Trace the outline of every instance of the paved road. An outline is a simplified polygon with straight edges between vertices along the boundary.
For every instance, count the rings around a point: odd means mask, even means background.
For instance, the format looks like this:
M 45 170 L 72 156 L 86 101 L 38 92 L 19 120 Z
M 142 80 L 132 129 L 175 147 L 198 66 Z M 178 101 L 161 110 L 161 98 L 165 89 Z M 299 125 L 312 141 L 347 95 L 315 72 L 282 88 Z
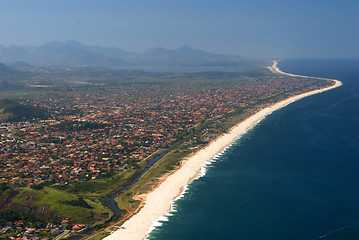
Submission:
M 58 236 L 54 238 L 54 240 L 58 240 L 65 237 L 70 231 L 71 230 L 64 230 L 64 232 L 59 235 Z

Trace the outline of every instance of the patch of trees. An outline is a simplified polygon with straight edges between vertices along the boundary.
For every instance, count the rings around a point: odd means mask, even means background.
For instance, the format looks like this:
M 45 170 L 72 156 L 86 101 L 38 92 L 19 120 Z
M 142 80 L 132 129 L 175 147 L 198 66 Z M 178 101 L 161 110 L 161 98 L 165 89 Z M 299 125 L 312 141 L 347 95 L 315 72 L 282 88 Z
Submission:
M 0 213 L 0 225 L 3 226 L 8 222 L 13 222 L 21 220 L 25 223 L 29 222 L 33 223 L 38 222 L 43 222 L 43 221 L 30 214 L 24 213 L 22 213 L 18 211 L 10 209 L 8 209 Z
M 5 182 L 1 182 L 3 183 L 0 183 L 0 196 L 2 196 L 2 195 L 5 191 L 9 189 L 9 187 Z
M 85 181 L 84 182 L 80 182 L 71 184 L 72 185 L 67 185 L 66 190 L 70 191 L 69 192 L 77 194 L 78 193 L 93 193 L 97 191 L 100 191 L 109 187 L 109 185 L 105 183 L 101 182 Z M 60 187 L 55 187 L 58 188 Z
M 47 119 L 49 116 L 49 114 L 43 110 L 38 108 L 33 107 L 28 105 L 23 105 L 13 101 L 6 99 L 2 99 L 4 100 L 0 100 L 0 109 L 2 109 L 4 114 L 8 113 L 9 115 L 5 121 L 14 122 L 24 121 L 36 119 Z
M 41 183 L 37 185 L 32 185 L 31 188 L 37 190 L 41 190 L 47 185 L 45 183 Z
M 101 129 L 107 126 L 106 124 L 102 124 L 100 123 L 83 121 L 79 122 L 80 121 L 73 121 L 69 120 L 67 121 L 61 122 L 60 124 L 56 125 L 56 127 L 58 130 L 67 132 L 72 131 L 77 131 L 90 130 Z
M 91 209 L 93 208 L 80 196 L 78 199 L 67 201 L 62 201 L 62 203 L 73 206 L 86 208 Z

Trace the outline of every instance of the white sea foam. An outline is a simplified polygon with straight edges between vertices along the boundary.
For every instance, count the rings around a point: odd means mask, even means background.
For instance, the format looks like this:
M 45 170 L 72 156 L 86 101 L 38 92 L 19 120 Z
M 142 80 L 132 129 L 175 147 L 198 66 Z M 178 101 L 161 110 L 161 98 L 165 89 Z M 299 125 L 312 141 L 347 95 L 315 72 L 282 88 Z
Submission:
M 162 216 L 153 221 L 151 226 L 146 234 L 146 236 L 145 240 L 149 240 L 148 236 L 149 238 L 150 233 L 158 227 L 161 227 L 163 224 L 163 222 L 169 221 L 169 217 L 173 216 L 177 211 L 176 206 L 176 201 L 184 197 L 186 193 L 187 193 L 189 188 L 187 183 L 187 185 L 184 186 L 182 191 L 175 199 L 171 200 L 171 209 L 168 211 Z
M 215 162 L 219 161 L 226 151 L 230 149 L 240 138 L 242 136 L 255 126 L 258 122 L 252 126 L 253 127 L 249 129 L 244 132 L 238 136 L 237 140 L 236 140 L 227 146 L 221 151 L 217 153 L 209 160 L 203 163 L 201 168 L 200 173 L 197 178 L 196 178 L 190 183 L 184 186 L 182 192 L 175 199 L 171 200 L 171 209 L 164 214 L 164 215 L 153 221 L 151 226 L 146 234 L 146 236 L 145 240 L 149 240 L 149 236 L 157 227 L 161 227 L 165 221 L 169 221 L 169 217 L 174 215 L 174 213 L 178 212 L 176 202 L 180 199 L 181 199 L 185 196 L 189 189 L 189 184 L 191 184 L 193 181 L 203 177 L 206 175 L 208 168 L 212 166 Z
M 143 239 L 143 235 L 147 230 L 146 239 L 148 239 L 149 234 L 157 227 L 162 226 L 164 221 L 168 221 L 171 214 L 176 213 L 176 201 L 179 199 L 184 197 L 188 188 L 188 184 L 181 184 L 183 179 L 193 180 L 192 175 L 187 174 L 186 176 L 180 175 L 180 170 L 166 179 L 156 190 L 149 194 L 147 198 L 150 202 L 146 202 L 144 207 L 135 215 L 127 221 L 126 229 L 121 229 L 105 239 L 139 239 L 137 240 Z M 234 132 L 238 134 L 234 142 L 232 138 L 233 134 L 225 134 L 220 138 L 222 140 L 209 146 L 209 151 L 218 152 L 217 154 L 213 155 L 211 159 L 203 164 L 195 164 L 194 158 L 185 165 L 183 169 L 187 169 L 187 173 L 194 174 L 188 166 L 195 167 L 197 172 L 197 179 L 206 175 L 206 168 L 212 167 L 212 162 L 221 161 L 223 152 L 230 148 L 230 146 L 244 135 L 250 131 L 268 115 L 277 110 L 282 108 L 295 101 L 304 97 L 326 91 L 336 87 L 341 86 L 341 82 L 335 80 L 335 85 L 324 89 L 316 90 L 310 92 L 297 95 L 275 104 L 262 110 L 257 114 L 253 115 L 234 128 Z M 168 185 L 171 183 L 175 185 L 180 183 L 179 187 L 184 185 L 182 193 L 177 196 L 174 200 L 169 200 L 167 205 L 162 203 L 165 208 L 169 207 L 172 210 L 166 211 L 162 209 L 160 213 L 164 212 L 163 217 L 165 218 L 158 217 L 155 221 L 150 222 L 154 218 L 149 217 L 156 209 L 152 206 L 157 206 L 159 199 L 168 196 L 172 197 L 177 192 L 170 190 L 174 188 Z M 299 76 L 281 72 L 276 66 L 276 61 L 270 69 L 273 72 L 294 76 Z M 227 143 L 230 138 L 232 143 L 221 150 L 213 151 L 214 146 L 223 146 Z M 199 151 L 199 159 L 203 159 L 208 152 L 203 152 Z M 147 218 L 151 224 L 150 230 L 147 226 L 148 225 L 142 224 Z
M 146 236 L 145 240 L 149 240 L 148 236 L 149 238 L 150 233 L 158 227 L 161 227 L 165 221 L 169 221 L 169 217 L 173 216 L 175 214 L 174 213 L 178 212 L 176 208 L 177 204 L 176 205 L 177 200 L 181 199 L 185 196 L 189 189 L 189 184 L 191 184 L 193 181 L 203 177 L 207 174 L 209 166 L 210 167 L 212 167 L 213 163 L 214 163 L 220 160 L 227 150 L 229 150 L 232 146 L 240 141 L 243 136 L 248 134 L 250 132 L 259 124 L 269 115 L 278 110 L 285 107 L 286 106 L 291 103 L 288 103 L 277 109 L 276 109 L 268 114 L 264 115 L 256 122 L 249 128 L 238 135 L 237 139 L 227 146 L 223 148 L 223 150 L 217 153 L 209 160 L 203 163 L 201 167 L 200 173 L 197 178 L 196 178 L 190 183 L 186 185 L 183 187 L 183 191 L 179 194 L 179 196 L 171 201 L 171 210 L 167 211 L 164 215 L 153 221 L 151 226 L 147 233 L 146 232 Z
M 170 211 L 165 214 L 166 215 L 161 216 L 157 219 L 153 221 L 151 226 L 146 235 L 146 238 L 145 239 L 147 240 L 150 233 L 158 227 L 161 227 L 163 224 L 163 222 L 169 221 L 168 216 L 172 216 L 173 215 Z

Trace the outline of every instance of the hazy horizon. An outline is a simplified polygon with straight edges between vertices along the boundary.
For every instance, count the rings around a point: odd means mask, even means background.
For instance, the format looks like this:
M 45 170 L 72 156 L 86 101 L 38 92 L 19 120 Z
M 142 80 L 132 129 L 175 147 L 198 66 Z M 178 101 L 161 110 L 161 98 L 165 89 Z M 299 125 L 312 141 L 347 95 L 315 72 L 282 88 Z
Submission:
M 247 0 L 243 1 L 226 0 L 222 1 L 163 1 L 159 0 L 151 1 L 138 0 L 134 1 L 116 1 L 112 0 L 98 1 L 93 0 L 59 1 L 35 0 L 31 1 L 21 0 L 16 1 L 4 0 L 0 9 L 0 28 L 4 34 L 0 41 L 0 45 L 31 46 L 39 46 L 52 41 L 64 42 L 71 39 L 86 45 L 96 45 L 108 47 L 116 47 L 131 52 L 140 52 L 157 47 L 163 47 L 171 50 L 187 45 L 195 49 L 200 49 L 210 53 L 239 55 L 244 57 L 269 58 L 307 57 L 312 58 L 344 58 L 359 57 L 359 2 L 354 0 L 342 1 L 335 0 L 331 1 L 291 1 L 277 0 L 269 1 L 259 0 L 251 1 Z

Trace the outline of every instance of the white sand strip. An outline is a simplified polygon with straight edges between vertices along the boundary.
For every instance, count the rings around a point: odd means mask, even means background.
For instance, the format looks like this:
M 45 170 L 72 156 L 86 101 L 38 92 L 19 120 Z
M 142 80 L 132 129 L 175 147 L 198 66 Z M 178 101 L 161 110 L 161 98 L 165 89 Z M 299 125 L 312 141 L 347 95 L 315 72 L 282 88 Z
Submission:
M 296 77 L 311 78 L 319 79 L 328 80 L 334 81 L 340 85 L 336 86 L 337 87 L 342 85 L 343 84 L 339 81 L 334 79 L 323 78 L 319 77 L 307 76 L 299 75 L 288 73 L 282 71 L 277 67 L 278 61 L 273 61 L 273 65 L 268 67 L 267 67 L 271 72 L 276 73 L 282 74 L 284 75 Z M 328 88 L 327 90 L 329 90 Z
M 333 80 L 335 83 L 334 85 L 326 88 L 305 93 L 294 96 L 277 103 L 260 111 L 233 127 L 228 133 L 221 136 L 186 160 L 180 168 L 169 176 L 155 189 L 147 195 L 144 205 L 139 212 L 134 215 L 121 226 L 123 227 L 104 239 L 109 240 L 142 240 L 146 238 L 146 235 L 155 220 L 166 214 L 171 208 L 171 202 L 181 193 L 183 188 L 195 178 L 199 173 L 203 164 L 210 160 L 218 153 L 231 144 L 249 129 L 266 116 L 274 111 L 287 105 L 299 99 L 335 88 L 341 85 L 341 81 Z M 282 72 L 277 67 L 277 63 L 275 60 L 273 66 L 267 67 L 273 72 L 298 77 L 306 77 Z

